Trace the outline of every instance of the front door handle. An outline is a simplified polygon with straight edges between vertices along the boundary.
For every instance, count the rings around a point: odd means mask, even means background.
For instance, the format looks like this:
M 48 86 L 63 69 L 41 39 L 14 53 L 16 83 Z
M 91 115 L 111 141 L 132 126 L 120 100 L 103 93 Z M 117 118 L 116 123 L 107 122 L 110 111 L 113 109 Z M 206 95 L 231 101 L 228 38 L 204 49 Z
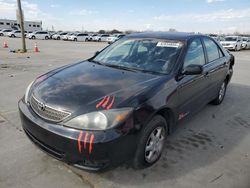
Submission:
M 209 77 L 209 72 L 207 72 L 209 71 L 205 72 L 204 76 L 207 78 Z

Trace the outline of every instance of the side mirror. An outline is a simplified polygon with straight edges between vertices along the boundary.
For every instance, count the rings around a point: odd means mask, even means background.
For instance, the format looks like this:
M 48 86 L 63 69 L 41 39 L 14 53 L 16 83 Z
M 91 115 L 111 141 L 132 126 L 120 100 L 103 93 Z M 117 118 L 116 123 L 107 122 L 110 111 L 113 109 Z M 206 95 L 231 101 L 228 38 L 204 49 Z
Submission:
M 203 70 L 202 66 L 200 65 L 190 65 L 188 66 L 183 70 L 182 74 L 187 75 L 195 75 L 202 74 Z

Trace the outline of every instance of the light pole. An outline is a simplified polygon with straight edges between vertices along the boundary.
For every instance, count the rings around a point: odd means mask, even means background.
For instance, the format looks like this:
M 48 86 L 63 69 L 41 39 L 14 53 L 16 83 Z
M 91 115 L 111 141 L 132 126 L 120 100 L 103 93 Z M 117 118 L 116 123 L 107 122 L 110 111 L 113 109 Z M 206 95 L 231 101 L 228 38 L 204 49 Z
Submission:
M 24 25 L 23 14 L 21 6 L 21 1 L 19 0 L 17 0 L 18 10 L 18 14 L 20 19 L 19 21 L 21 33 L 22 45 L 22 52 L 27 52 L 25 40 Z

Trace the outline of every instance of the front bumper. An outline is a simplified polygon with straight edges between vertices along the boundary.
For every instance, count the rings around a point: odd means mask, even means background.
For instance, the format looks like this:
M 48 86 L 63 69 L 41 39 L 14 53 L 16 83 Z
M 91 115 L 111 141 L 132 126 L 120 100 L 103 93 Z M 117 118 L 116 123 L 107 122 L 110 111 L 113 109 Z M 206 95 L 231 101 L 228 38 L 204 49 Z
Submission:
M 223 45 L 223 47 L 230 50 L 234 50 L 235 49 L 235 45 Z
M 79 168 L 88 170 L 97 171 L 111 166 L 115 166 L 129 160 L 134 154 L 136 147 L 136 134 L 129 133 L 128 129 L 124 130 L 112 129 L 105 131 L 82 131 L 47 122 L 38 117 L 29 106 L 24 103 L 21 99 L 18 105 L 23 128 L 28 137 L 41 149 L 53 157 L 57 159 Z

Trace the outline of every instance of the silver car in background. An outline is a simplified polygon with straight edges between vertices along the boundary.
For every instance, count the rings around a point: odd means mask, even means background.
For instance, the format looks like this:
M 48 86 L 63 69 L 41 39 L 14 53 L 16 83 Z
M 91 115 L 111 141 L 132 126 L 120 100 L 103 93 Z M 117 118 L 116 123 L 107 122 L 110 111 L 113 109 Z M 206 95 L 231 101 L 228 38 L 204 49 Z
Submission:
M 250 49 L 250 37 L 242 37 L 242 48 L 245 49 Z
M 225 41 L 220 41 L 221 45 L 225 48 L 229 50 L 240 51 L 242 48 L 242 37 L 238 36 L 226 36 L 225 39 Z

